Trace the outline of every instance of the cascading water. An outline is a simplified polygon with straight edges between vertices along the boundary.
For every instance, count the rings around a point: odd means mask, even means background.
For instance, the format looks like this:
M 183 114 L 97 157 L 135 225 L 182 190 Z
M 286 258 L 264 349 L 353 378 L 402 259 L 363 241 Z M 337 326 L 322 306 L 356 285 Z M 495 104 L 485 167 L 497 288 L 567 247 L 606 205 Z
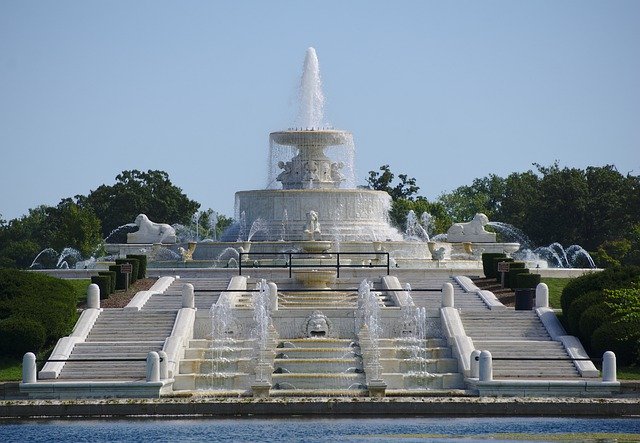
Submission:
M 251 241 L 256 234 L 260 232 L 262 232 L 266 234 L 268 234 L 268 225 L 265 221 L 265 220 L 261 218 L 257 218 L 257 219 L 253 221 L 249 230 L 249 233 L 247 237 L 247 241 Z
M 410 210 L 407 215 L 406 228 L 406 236 L 408 240 L 419 241 L 429 241 L 429 235 L 420 223 L 414 211 Z
M 220 376 L 223 371 L 225 363 L 229 361 L 225 356 L 230 349 L 234 339 L 229 336 L 232 331 L 235 320 L 234 313 L 229 298 L 225 297 L 221 297 L 217 302 L 212 305 L 210 309 L 211 327 L 211 367 L 210 374 L 212 378 Z
M 244 211 L 242 211 L 239 215 L 238 220 L 239 228 L 237 240 L 239 242 L 244 241 L 246 233 L 246 215 Z
M 265 368 L 268 364 L 265 360 L 264 355 L 268 349 L 269 327 L 270 320 L 269 309 L 269 298 L 270 292 L 269 287 L 265 279 L 261 279 L 256 285 L 257 290 L 253 295 L 252 299 L 254 312 L 256 349 L 257 370 L 256 377 L 257 381 L 262 382 L 267 381 L 267 376 Z
M 358 293 L 358 315 L 361 320 L 361 329 L 365 328 L 368 334 L 369 344 L 366 357 L 368 361 L 368 366 L 371 370 L 370 379 L 379 380 L 381 375 L 380 355 L 379 342 L 382 332 L 382 328 L 380 320 L 380 307 L 377 293 L 373 291 L 373 283 L 363 280 L 359 286 Z

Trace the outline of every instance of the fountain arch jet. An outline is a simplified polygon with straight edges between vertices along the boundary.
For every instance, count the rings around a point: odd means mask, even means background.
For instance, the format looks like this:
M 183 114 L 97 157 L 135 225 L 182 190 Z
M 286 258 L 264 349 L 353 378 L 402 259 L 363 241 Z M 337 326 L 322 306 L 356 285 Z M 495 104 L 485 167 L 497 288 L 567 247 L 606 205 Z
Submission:
M 324 121 L 324 102 L 317 56 L 314 48 L 308 48 L 306 53 L 299 91 L 299 109 L 295 123 L 298 127 L 270 133 L 270 147 L 268 188 L 263 190 L 240 191 L 236 193 L 236 219 L 244 212 L 248 224 L 259 218 L 264 219 L 269 228 L 253 238 L 258 241 L 298 241 L 303 239 L 307 214 L 312 211 L 316 212 L 323 227 L 321 238 L 316 240 L 331 240 L 343 242 L 402 240 L 402 235 L 388 224 L 388 212 L 391 206 L 391 199 L 387 192 L 355 188 L 353 135 L 348 131 L 328 128 Z M 282 232 L 283 214 L 287 214 L 287 233 Z M 235 241 L 233 229 L 222 240 Z

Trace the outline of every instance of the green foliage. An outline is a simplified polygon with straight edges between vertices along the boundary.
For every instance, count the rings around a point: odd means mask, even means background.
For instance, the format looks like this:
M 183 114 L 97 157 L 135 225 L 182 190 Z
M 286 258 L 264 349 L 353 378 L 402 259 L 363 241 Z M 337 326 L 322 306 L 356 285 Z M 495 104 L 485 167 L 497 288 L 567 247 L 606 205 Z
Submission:
M 0 226 L 0 266 L 28 268 L 38 253 L 46 248 L 52 248 L 60 253 L 66 246 L 78 250 L 83 257 L 89 257 L 102 242 L 100 221 L 91 209 L 81 207 L 68 199 L 63 199 L 56 207 L 40 206 L 34 209 L 30 209 L 28 215 L 13 220 Z M 49 267 L 53 267 L 57 263 L 50 263 Z
M 144 213 L 152 220 L 171 224 L 176 223 L 188 224 L 191 216 L 198 210 L 200 204 L 189 199 L 180 188 L 172 184 L 166 171 L 150 170 L 146 172 L 131 170 L 118 174 L 115 185 L 102 185 L 85 196 L 76 196 L 77 201 L 82 207 L 91 208 L 102 222 L 102 234 L 104 238 L 119 226 L 133 222 L 139 213 Z
M 13 316 L 0 321 L 0 355 L 18 358 L 22 356 L 27 352 L 37 352 L 45 343 L 46 334 L 44 326 L 40 322 L 27 318 Z
M 588 292 L 573 300 L 569 308 L 565 313 L 566 323 L 570 333 L 582 338 L 586 338 L 580 336 L 579 324 L 581 316 L 590 306 L 604 302 L 604 296 L 601 290 L 595 290 Z
M 426 212 L 432 215 L 435 221 L 432 234 L 441 233 L 445 232 L 452 223 L 445 210 L 444 206 L 439 203 L 432 203 L 423 197 L 419 196 L 415 200 L 411 200 L 403 198 L 393 200 L 391 209 L 389 213 L 391 224 L 404 232 L 406 228 L 407 215 L 411 209 L 418 216 Z
M 593 304 L 585 309 L 580 316 L 578 324 L 579 336 L 582 340 L 585 346 L 590 346 L 590 339 L 595 331 L 597 329 L 604 323 L 609 321 L 612 313 L 606 302 L 604 301 L 599 303 Z
M 562 292 L 564 288 L 570 280 L 566 278 L 552 278 L 546 277 L 542 278 L 542 282 L 548 286 L 549 292 L 549 306 L 558 310 L 561 306 L 560 301 Z
M 591 350 L 593 356 L 602 356 L 603 353 L 609 350 L 616 354 L 618 364 L 622 365 L 626 365 L 634 363 L 640 363 L 640 321 L 637 319 L 620 319 L 622 320 L 604 322 L 600 327 L 595 330 L 591 338 Z
M 130 264 L 132 268 L 132 272 L 129 275 L 129 283 L 131 284 L 137 281 L 139 270 L 139 261 L 134 258 L 126 258 L 122 259 L 116 259 L 115 261 L 116 265 Z
M 121 265 L 111 265 L 108 270 L 116 273 L 116 283 L 115 290 L 127 290 L 129 285 L 128 275 L 122 272 L 121 271 Z
M 393 200 L 402 199 L 413 200 L 414 196 L 420 189 L 416 184 L 415 178 L 410 178 L 405 174 L 399 174 L 398 177 L 400 179 L 399 183 L 392 185 L 392 182 L 395 176 L 391 171 L 389 165 L 383 165 L 378 169 L 382 172 L 369 171 L 369 176 L 367 180 L 367 184 L 370 189 L 384 191 L 389 193 Z
M 0 269 L 0 319 L 17 318 L 24 319 L 38 323 L 43 326 L 45 333 L 44 346 L 52 344 L 60 337 L 69 334 L 77 318 L 76 307 L 76 291 L 74 286 L 63 280 L 35 273 L 6 269 Z M 39 349 L 30 349 L 35 352 Z
M 567 284 L 563 290 L 561 298 L 561 306 L 564 314 L 567 315 L 567 311 L 573 300 L 586 293 L 594 290 L 613 289 L 628 287 L 632 287 L 634 283 L 640 282 L 640 267 L 634 266 L 627 266 L 623 267 L 614 267 L 606 269 L 601 272 L 596 272 L 587 274 L 572 280 Z
M 539 284 L 541 279 L 539 274 L 532 274 L 528 272 L 530 270 L 527 270 L 527 273 L 520 273 L 516 274 L 515 284 L 515 288 L 535 288 Z
M 114 288 L 112 285 L 112 279 L 110 275 L 99 275 L 91 277 L 91 283 L 95 284 L 99 287 L 100 293 L 100 299 L 106 299 L 113 292 Z
M 445 206 L 447 213 L 452 220 L 458 222 L 463 222 L 471 220 L 475 214 L 480 212 L 486 214 L 490 220 L 495 220 L 501 203 L 504 199 L 505 187 L 505 180 L 492 174 L 487 177 L 474 179 L 471 186 L 461 186 L 450 193 L 441 195 L 438 200 Z
M 139 279 L 146 278 L 147 263 L 148 259 L 146 255 L 142 254 L 136 255 L 138 254 L 129 254 L 125 257 L 128 258 L 137 259 L 138 261 L 138 269 L 137 278 Z
M 506 258 L 506 254 L 502 253 L 483 253 L 481 257 L 483 266 L 483 271 L 486 278 L 494 278 L 497 276 L 496 263 L 496 259 Z

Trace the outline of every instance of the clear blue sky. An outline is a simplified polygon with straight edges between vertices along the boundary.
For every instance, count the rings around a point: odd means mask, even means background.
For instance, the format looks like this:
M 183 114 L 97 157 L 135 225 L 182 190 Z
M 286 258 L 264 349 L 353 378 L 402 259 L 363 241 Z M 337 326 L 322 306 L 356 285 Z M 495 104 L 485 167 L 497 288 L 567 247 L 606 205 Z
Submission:
M 265 187 L 269 132 L 291 126 L 295 113 L 295 92 L 307 46 L 316 47 L 326 95 L 325 115 L 334 126 L 352 131 L 356 142 L 356 165 L 361 184 L 370 170 L 389 163 L 393 171 L 415 177 L 423 195 L 431 199 L 481 176 L 529 170 L 533 162 L 575 167 L 615 164 L 620 172 L 640 174 L 640 1 L 325 1 L 321 2 L 279 1 L 48 1 L 6 0 L 0 1 L 0 212 L 5 220 L 18 217 L 39 204 L 56 205 L 62 198 L 87 193 L 104 183 L 112 184 L 120 171 L 128 169 L 160 169 L 168 172 L 173 183 L 206 208 L 233 215 L 234 191 Z

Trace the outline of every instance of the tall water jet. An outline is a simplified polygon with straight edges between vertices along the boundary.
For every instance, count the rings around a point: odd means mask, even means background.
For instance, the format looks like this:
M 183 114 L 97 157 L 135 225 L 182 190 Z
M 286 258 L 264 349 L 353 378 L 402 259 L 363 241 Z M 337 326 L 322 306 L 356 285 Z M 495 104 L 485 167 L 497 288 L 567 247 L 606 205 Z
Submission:
M 324 100 L 319 68 L 319 64 L 315 49 L 313 47 L 309 47 L 306 52 L 300 84 L 298 93 L 299 105 L 298 113 L 295 122 L 297 127 L 310 129 L 315 128 L 319 128 L 323 126 Z

